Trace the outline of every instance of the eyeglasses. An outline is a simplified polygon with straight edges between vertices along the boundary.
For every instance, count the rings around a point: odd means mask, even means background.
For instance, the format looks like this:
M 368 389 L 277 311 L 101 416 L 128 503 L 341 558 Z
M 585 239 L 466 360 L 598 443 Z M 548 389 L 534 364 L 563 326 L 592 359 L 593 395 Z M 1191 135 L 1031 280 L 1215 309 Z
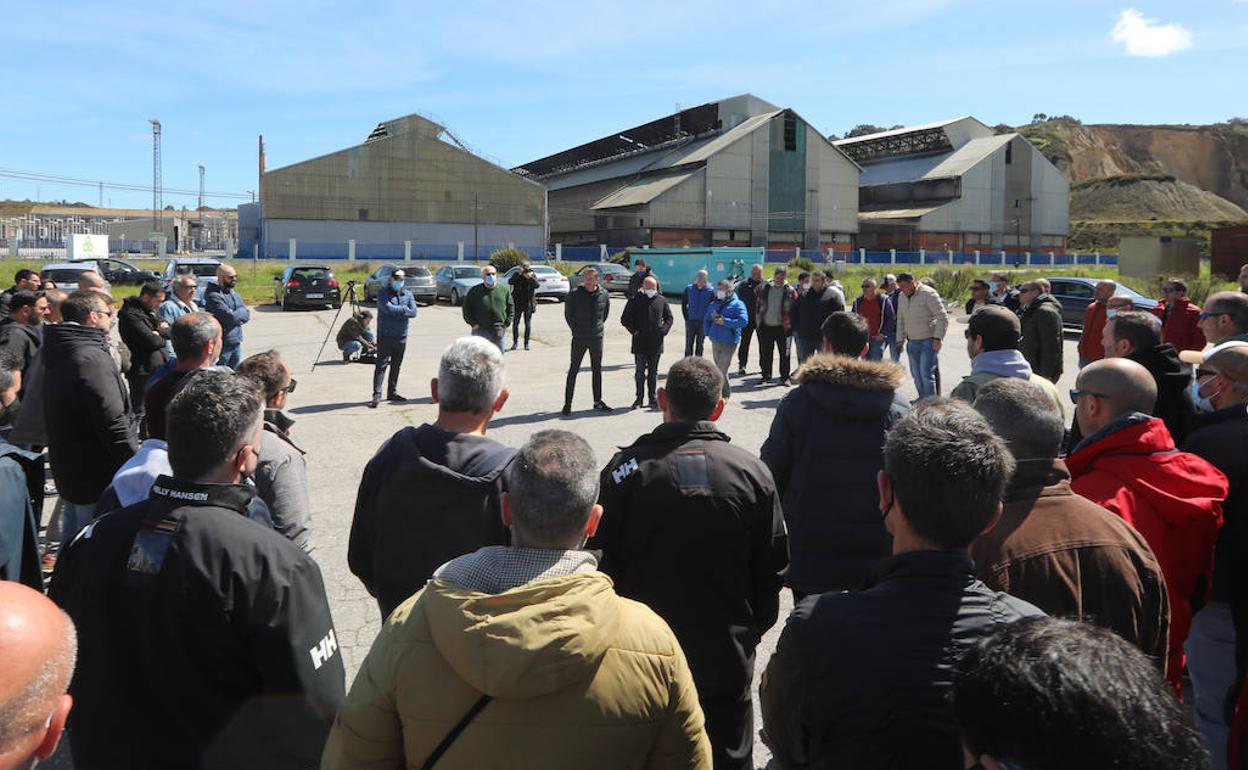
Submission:
M 1220 374 L 1219 372 L 1214 370 L 1208 369 L 1199 368 L 1195 370 L 1195 375 L 1197 379 L 1203 378 L 1205 377 L 1216 376 Z
M 1099 398 L 1110 400 L 1112 397 L 1106 394 L 1074 388 L 1069 390 L 1069 393 L 1072 403 L 1078 403 L 1079 396 L 1090 395 Z
M 293 393 L 296 390 L 297 380 L 292 377 L 288 385 L 279 392 Z
M 1223 316 L 1231 315 L 1229 313 L 1223 312 L 1203 311 L 1199 313 L 1199 320 L 1202 321 L 1212 317 Z

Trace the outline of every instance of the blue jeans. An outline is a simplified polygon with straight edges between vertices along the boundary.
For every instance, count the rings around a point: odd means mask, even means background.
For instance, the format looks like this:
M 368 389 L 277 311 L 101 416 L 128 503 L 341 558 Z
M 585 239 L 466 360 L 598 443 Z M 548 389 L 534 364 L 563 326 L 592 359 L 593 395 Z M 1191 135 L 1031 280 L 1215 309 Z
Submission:
M 506 332 L 504 328 L 496 338 L 492 329 L 478 328 L 472 330 L 471 335 L 481 337 L 497 345 L 501 352 L 505 352 L 505 346 Z
M 868 350 L 866 356 L 866 360 L 877 361 L 881 361 L 883 357 L 884 348 L 887 343 L 887 339 L 880 339 L 870 338 L 868 342 Z M 895 342 L 893 346 L 895 349 Z
M 344 343 L 340 350 L 350 358 L 354 358 L 363 348 L 363 344 L 357 340 L 352 339 Z M 364 337 L 370 342 L 374 342 L 375 338 L 372 332 L 365 330 Z
M 61 538 L 58 553 L 63 553 L 65 549 L 81 530 L 93 521 L 96 503 L 82 504 L 73 503 L 67 500 L 63 500 L 61 534 Z
M 886 335 L 882 345 L 888 349 L 892 360 L 895 363 L 899 362 L 901 354 L 895 335 Z
M 387 383 L 387 395 L 395 395 L 406 348 L 406 337 L 380 337 L 377 344 L 377 358 L 375 364 L 373 383 L 373 399 L 380 400 L 383 380 Z
M 820 350 L 822 346 L 822 340 L 812 340 L 794 336 L 797 358 L 797 362 L 799 365 L 811 356 Z
M 685 348 L 684 355 L 687 357 L 692 355 L 703 356 L 705 335 L 704 332 L 704 319 L 695 319 L 691 318 L 686 320 L 685 327 Z
M 232 347 L 223 346 L 218 361 L 218 365 L 228 367 L 236 370 L 242 359 L 241 354 L 241 345 L 236 345 Z
M 1212 601 L 1195 614 L 1184 648 L 1187 658 L 1187 668 L 1192 681 L 1194 700 L 1194 721 L 1208 748 L 1211 759 L 1210 768 L 1225 768 L 1229 728 L 1223 718 L 1223 705 L 1228 691 L 1236 679 L 1235 647 L 1236 637 L 1228 602 Z
M 934 337 L 922 340 L 906 340 L 906 347 L 911 373 L 920 399 L 937 394 L 936 370 L 938 365 L 938 353 L 933 348 Z

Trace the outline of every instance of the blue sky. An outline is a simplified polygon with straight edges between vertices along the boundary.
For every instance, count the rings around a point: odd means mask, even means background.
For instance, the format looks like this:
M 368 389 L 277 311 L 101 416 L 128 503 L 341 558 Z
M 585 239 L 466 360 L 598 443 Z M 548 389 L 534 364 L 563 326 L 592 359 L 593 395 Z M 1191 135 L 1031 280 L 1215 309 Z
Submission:
M 795 110 L 825 133 L 842 133 L 858 123 L 915 124 L 970 113 L 990 124 L 1027 122 L 1035 112 L 1072 115 L 1086 122 L 1208 123 L 1248 113 L 1248 1 L 1074 0 L 1022 3 L 981 0 L 815 0 L 568 2 L 358 2 L 190 0 L 158 3 L 0 0 L 0 83 L 0 168 L 146 185 L 151 181 L 150 116 L 162 120 L 165 188 L 197 188 L 197 164 L 206 164 L 207 190 L 242 193 L 256 188 L 256 135 L 265 134 L 270 169 L 359 143 L 377 122 L 413 112 L 432 115 L 485 156 L 510 167 L 687 107 L 746 91 Z M 0 178 L 0 197 L 97 201 L 97 189 Z M 150 206 L 150 193 L 104 189 L 105 205 Z M 166 204 L 195 206 L 194 196 L 165 195 Z

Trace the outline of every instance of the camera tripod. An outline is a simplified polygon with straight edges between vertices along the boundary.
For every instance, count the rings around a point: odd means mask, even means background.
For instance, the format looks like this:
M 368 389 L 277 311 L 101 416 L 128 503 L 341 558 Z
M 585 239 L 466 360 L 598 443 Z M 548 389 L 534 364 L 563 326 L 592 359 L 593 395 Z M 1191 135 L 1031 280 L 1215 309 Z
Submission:
M 356 281 L 350 279 L 347 284 L 346 296 L 344 298 L 344 302 L 340 303 L 334 317 L 331 321 L 328 331 L 312 364 L 311 371 L 314 371 L 316 365 L 321 362 L 321 356 L 330 336 L 334 333 L 338 320 L 340 314 L 343 307 L 349 305 L 353 316 L 359 312 L 361 305 L 357 296 L 356 289 Z

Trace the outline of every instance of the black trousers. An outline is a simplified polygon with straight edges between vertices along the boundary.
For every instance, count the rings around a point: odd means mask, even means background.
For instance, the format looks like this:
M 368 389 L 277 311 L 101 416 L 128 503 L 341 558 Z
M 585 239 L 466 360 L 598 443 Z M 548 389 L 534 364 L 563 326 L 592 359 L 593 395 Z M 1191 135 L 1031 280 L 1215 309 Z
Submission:
M 406 338 L 392 337 L 379 337 L 377 341 L 377 354 L 373 382 L 373 395 L 374 399 L 380 399 L 382 382 L 388 366 L 389 371 L 387 395 L 395 394 L 406 347 Z
M 126 377 L 129 387 L 134 424 L 138 427 L 140 438 L 146 438 L 145 405 L 144 400 L 147 383 L 151 375 L 147 373 L 136 375 L 127 372 Z
M 753 770 L 753 741 L 754 737 L 752 701 L 748 690 L 740 695 L 713 696 L 700 698 L 700 703 L 706 722 L 706 729 L 711 746 L 714 770 Z
M 647 394 L 649 399 L 652 403 L 656 401 L 657 379 L 657 368 L 661 353 L 634 353 L 635 365 L 635 380 L 636 398 L 639 402 L 643 397 L 643 393 Z
M 523 317 L 525 329 L 524 330 L 524 344 L 527 348 L 530 342 L 531 324 L 531 320 L 533 313 L 533 309 L 527 306 L 523 308 L 518 307 L 513 318 L 512 331 L 512 342 L 514 347 L 519 343 L 519 335 L 518 333 L 521 319 Z
M 761 372 L 764 379 L 771 379 L 774 349 L 779 350 L 780 356 L 779 366 L 781 379 L 788 379 L 790 375 L 790 362 L 789 339 L 782 326 L 770 326 L 760 325 L 757 330 L 760 348 L 759 352 Z
M 755 334 L 756 328 L 755 322 L 751 320 L 741 331 L 741 340 L 738 347 L 738 361 L 740 369 L 746 369 L 749 358 L 749 353 L 751 341 Z
M 571 344 L 571 358 L 565 386 L 565 404 L 572 404 L 577 376 L 586 353 L 589 352 L 592 374 L 592 384 L 594 403 L 602 401 L 602 369 L 603 337 L 587 338 L 573 337 Z

